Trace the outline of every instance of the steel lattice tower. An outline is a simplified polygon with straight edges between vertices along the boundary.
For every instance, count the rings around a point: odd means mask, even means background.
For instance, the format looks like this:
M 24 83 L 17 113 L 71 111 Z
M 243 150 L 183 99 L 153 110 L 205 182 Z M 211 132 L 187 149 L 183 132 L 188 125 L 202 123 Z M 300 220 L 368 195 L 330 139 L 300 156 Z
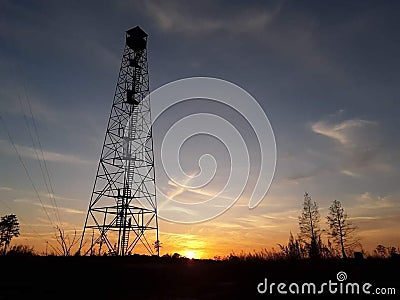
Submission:
M 84 240 L 91 240 L 91 246 L 85 254 L 92 253 L 95 244 L 99 244 L 99 254 L 102 250 L 108 250 L 109 254 L 122 256 L 131 254 L 134 250 L 159 255 L 158 226 L 153 147 L 149 90 L 149 83 L 147 59 L 147 34 L 138 26 L 127 31 L 125 45 L 115 93 L 93 189 L 82 235 L 80 250 L 84 245 Z M 150 234 L 154 234 L 151 240 Z

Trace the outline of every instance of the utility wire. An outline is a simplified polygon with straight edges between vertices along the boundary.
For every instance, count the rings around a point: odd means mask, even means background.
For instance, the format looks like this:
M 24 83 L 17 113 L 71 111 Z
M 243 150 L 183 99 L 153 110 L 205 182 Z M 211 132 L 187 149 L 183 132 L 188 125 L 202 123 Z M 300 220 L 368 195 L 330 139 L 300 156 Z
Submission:
M 42 176 L 46 189 L 48 193 L 49 197 L 51 197 L 51 193 L 45 174 L 43 163 L 40 157 L 36 148 L 36 144 L 30 128 L 29 122 L 22 104 L 21 97 L 18 97 L 21 108 L 21 111 L 23 115 L 25 122 L 32 144 L 35 154 L 37 161 L 38 161 Z M 58 217 L 58 221 L 60 224 L 60 220 L 57 213 L 57 210 L 53 207 L 54 212 L 56 217 Z
M 54 229 L 56 229 L 47 211 L 44 206 L 42 201 L 36 188 L 25 164 L 14 143 L 10 133 L 6 125 L 4 118 L 3 119 L 0 112 L 0 119 L 2 122 L 9 138 L 17 155 L 34 190 L 46 215 Z M 28 103 L 32 118 L 36 134 L 37 134 L 39 145 L 44 163 L 45 168 L 49 181 L 51 192 L 57 211 L 58 218 L 61 226 L 60 218 L 58 212 L 58 207 L 54 196 L 54 192 L 50 178 L 49 172 L 46 164 L 44 158 L 44 156 L 37 129 L 34 119 L 30 102 L 28 97 Z M 31 226 L 32 231 L 36 233 L 39 238 L 40 234 Z M 23 222 L 29 225 L 29 223 L 24 221 L 21 216 L 19 217 Z M 5 6 L 5 4 L 1 2 L 0 6 Z M 1 12 L 4 10 L 0 9 L 0 11 Z M 21 69 L 19 65 L 17 66 Z M 25 92 L 26 89 L 24 85 Z M 0 40 L 2 40 L 1 38 L 0 36 Z M 35 151 L 36 153 L 36 148 Z
M 28 104 L 31 117 L 35 132 L 37 138 L 40 151 L 41 151 L 42 159 L 45 169 L 50 187 L 51 195 L 54 204 L 56 208 L 57 216 L 61 227 L 61 218 L 60 220 L 59 210 L 55 196 L 53 185 L 51 179 L 50 173 L 45 159 L 44 156 L 43 148 L 41 143 L 39 134 L 35 119 L 31 105 L 29 97 L 27 95 L 27 91 L 25 85 L 23 85 L 25 90 L 25 94 L 27 99 Z
M 21 164 L 22 165 L 35 193 L 40 202 L 42 208 L 50 222 L 53 227 L 56 228 L 53 223 L 43 203 L 32 179 L 26 166 L 14 142 L 6 124 L 4 118 L 3 118 L 0 113 L 0 119 L 2 122 L 9 139 L 16 153 Z
M 49 196 L 53 203 L 53 209 L 57 218 L 59 226 L 61 226 L 61 219 L 59 213 L 59 209 L 54 195 L 54 191 L 49 172 L 44 155 L 43 148 L 40 141 L 40 137 L 38 131 L 35 119 L 31 105 L 30 100 L 29 96 L 28 98 L 27 90 L 24 83 L 23 85 L 25 96 L 28 104 L 30 115 L 32 122 L 37 141 L 38 146 L 41 153 L 41 158 L 40 158 L 36 148 L 36 144 L 30 129 L 30 125 L 24 109 L 22 103 L 21 98 L 19 98 L 21 107 L 24 117 L 25 121 L 33 146 L 37 160 L 38 160 L 44 182 Z

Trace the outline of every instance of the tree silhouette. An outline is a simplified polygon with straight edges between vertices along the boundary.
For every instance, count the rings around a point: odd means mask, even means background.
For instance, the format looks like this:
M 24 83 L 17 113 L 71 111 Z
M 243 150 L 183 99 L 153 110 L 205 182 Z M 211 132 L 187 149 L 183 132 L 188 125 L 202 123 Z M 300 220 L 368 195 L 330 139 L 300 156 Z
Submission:
M 348 219 L 347 214 L 345 213 L 340 201 L 334 200 L 332 204 L 329 208 L 327 219 L 327 223 L 329 227 L 328 235 L 332 238 L 336 245 L 340 249 L 343 258 L 347 258 L 346 251 L 347 250 L 352 248 L 359 244 L 359 240 L 355 237 L 354 232 L 357 228 L 349 222 Z
M 76 229 L 75 231 L 74 229 L 74 233 L 71 239 L 70 236 L 65 234 L 64 230 L 57 226 L 56 228 L 58 232 L 56 236 L 56 240 L 59 245 L 61 249 L 61 251 L 56 251 L 61 253 L 62 256 L 71 256 L 72 254 L 71 252 L 73 247 L 78 244 L 80 240 L 79 240 Z
M 0 227 L 0 246 L 4 247 L 3 248 L 2 250 L 3 256 L 7 251 L 7 249 L 13 237 L 18 237 L 20 233 L 19 232 L 19 223 L 16 215 L 12 214 L 8 215 L 6 215 L 2 217 L 1 216 Z
M 378 245 L 377 245 L 375 250 L 374 251 L 375 254 L 379 257 L 383 258 L 388 257 L 388 251 L 387 247 L 384 246 L 380 244 Z
M 156 252 L 159 257 L 160 249 L 162 247 L 162 243 L 158 240 L 157 239 L 154 243 L 154 245 L 153 245 Z
M 320 248 L 321 240 L 321 233 L 319 225 L 320 220 L 320 216 L 317 203 L 312 201 L 311 197 L 308 193 L 304 193 L 304 197 L 303 210 L 301 215 L 299 217 L 299 227 L 300 229 L 299 238 L 305 245 L 308 251 L 309 258 L 319 258 L 321 254 Z

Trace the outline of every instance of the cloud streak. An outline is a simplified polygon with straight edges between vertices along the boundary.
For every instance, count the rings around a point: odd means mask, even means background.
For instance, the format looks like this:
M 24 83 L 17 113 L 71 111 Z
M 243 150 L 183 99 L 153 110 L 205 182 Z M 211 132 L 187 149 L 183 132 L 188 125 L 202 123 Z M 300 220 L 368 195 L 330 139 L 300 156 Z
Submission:
M 156 1 L 145 1 L 144 6 L 145 10 L 150 17 L 154 20 L 161 30 L 168 32 L 172 32 L 181 33 L 186 35 L 201 34 L 211 34 L 217 32 L 223 32 L 233 34 L 253 33 L 265 30 L 270 23 L 279 15 L 281 5 L 277 5 L 268 10 L 262 9 L 253 9 L 245 11 L 236 12 L 235 14 L 231 14 L 224 18 L 213 18 L 211 14 L 205 13 L 202 15 L 194 14 L 193 11 L 200 12 L 196 10 L 185 9 L 186 6 L 179 2 L 169 1 L 170 2 Z
M 13 191 L 13 189 L 9 187 L 4 186 L 0 186 L 0 191 Z
M 14 202 L 21 203 L 31 204 L 32 205 L 44 207 L 46 209 L 58 210 L 64 213 L 77 214 L 84 214 L 87 213 L 81 210 L 65 207 L 63 207 L 57 206 L 57 208 L 54 206 L 37 202 L 33 202 L 27 199 L 14 199 Z
M 350 145 L 355 141 L 351 137 L 352 133 L 355 130 L 364 128 L 369 127 L 373 127 L 378 126 L 378 122 L 360 119 L 351 119 L 338 123 L 329 123 L 325 121 L 318 121 L 311 125 L 311 130 L 315 133 L 319 134 L 332 139 L 338 142 L 343 145 Z
M 90 164 L 94 162 L 85 160 L 73 155 L 71 155 L 60 153 L 48 151 L 43 151 L 43 156 L 46 161 L 51 162 L 71 163 L 78 164 Z M 37 160 L 38 159 L 36 154 L 37 152 L 40 160 L 41 158 L 41 153 L 36 149 L 32 147 L 23 146 L 15 144 L 15 146 L 22 157 L 30 159 Z M 0 152 L 3 152 L 5 154 L 16 154 L 11 144 L 4 140 L 0 140 Z

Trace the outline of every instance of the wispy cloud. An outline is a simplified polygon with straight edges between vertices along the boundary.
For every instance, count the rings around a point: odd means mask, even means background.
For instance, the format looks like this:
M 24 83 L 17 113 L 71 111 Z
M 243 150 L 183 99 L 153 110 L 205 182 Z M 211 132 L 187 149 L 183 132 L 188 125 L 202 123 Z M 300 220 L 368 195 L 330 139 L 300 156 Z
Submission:
M 184 197 L 189 198 L 194 200 L 195 199 L 197 203 L 206 201 L 216 196 L 220 191 L 212 191 L 211 189 L 203 188 L 193 188 L 187 187 L 189 184 L 191 179 L 189 176 L 181 185 L 177 185 L 177 184 L 170 180 L 168 182 L 168 186 L 173 187 L 167 192 L 167 196 L 171 199 L 175 199 L 176 200 L 179 196 L 183 195 Z M 222 199 L 232 201 L 232 198 L 220 195 L 218 195 L 218 199 Z M 191 202 L 194 203 L 194 201 Z
M 168 202 L 169 201 L 163 201 L 160 205 L 159 203 L 158 210 L 160 212 L 166 212 L 171 211 L 177 215 L 181 215 L 192 216 L 197 215 L 197 211 L 181 207 L 174 205 L 171 206 Z
M 178 1 L 145 1 L 144 8 L 147 13 L 163 31 L 182 33 L 187 35 L 198 34 L 209 34 L 217 32 L 224 32 L 237 34 L 241 34 L 245 33 L 249 34 L 262 32 L 274 19 L 280 13 L 281 5 L 277 5 L 267 10 L 265 8 L 261 9 L 252 9 L 236 11 L 234 14 L 226 14 L 226 17 L 216 17 L 209 13 L 200 14 L 200 6 L 198 10 L 186 9 L 190 7 Z M 202 2 L 202 8 L 207 7 L 207 3 Z M 223 8 L 227 13 L 227 7 Z M 214 4 L 213 8 L 216 9 Z
M 365 192 L 358 197 L 357 202 L 358 206 L 361 208 L 371 209 L 388 208 L 396 208 L 400 210 L 400 203 L 394 199 L 395 198 L 391 195 L 379 195 L 373 194 L 369 192 Z
M 348 75 L 343 69 L 323 52 L 317 40 L 320 25 L 309 15 L 303 11 L 292 11 L 285 1 L 252 3 L 247 4 L 240 7 L 227 2 L 204 1 L 190 4 L 184 1 L 171 0 L 173 1 L 144 1 L 133 5 L 137 9 L 143 10 L 158 28 L 165 33 L 179 34 L 189 38 L 196 36 L 221 36 L 229 42 L 229 37 L 239 37 L 237 41 L 246 43 L 250 39 L 266 49 L 274 49 L 289 60 L 297 61 L 302 65 L 315 72 L 329 75 L 340 81 L 346 80 Z M 289 26 L 287 20 L 288 15 L 293 21 L 296 26 Z
M 64 213 L 79 214 L 85 214 L 86 212 L 77 209 L 65 207 L 56 206 L 58 207 L 56 207 L 52 205 L 44 204 L 38 202 L 34 202 L 28 199 L 15 199 L 12 201 L 19 203 L 23 203 L 38 206 L 44 207 L 46 209 L 59 210 L 59 211 Z
M 91 164 L 92 161 L 85 160 L 73 155 L 71 155 L 60 153 L 48 151 L 43 151 L 43 156 L 46 161 L 55 162 L 71 163 L 82 164 Z M 41 152 L 38 150 L 32 147 L 23 146 L 16 144 L 16 147 L 19 153 L 22 157 L 30 159 L 37 160 L 37 156 L 36 154 L 37 152 L 40 160 L 41 158 Z M 4 140 L 0 140 L 0 152 L 7 154 L 16 154 L 11 144 Z
M 335 121 L 331 120 L 339 117 L 343 118 L 341 111 L 340 114 L 334 114 L 326 118 L 310 124 L 310 132 L 320 135 L 328 139 L 320 140 L 325 144 L 320 144 L 313 149 L 320 149 L 321 156 L 319 158 L 325 160 L 321 164 L 322 169 L 331 173 L 333 172 L 355 178 L 359 178 L 372 171 L 381 172 L 387 172 L 391 171 L 390 164 L 387 163 L 388 158 L 386 154 L 390 147 L 384 148 L 384 140 L 380 132 L 380 125 L 377 121 L 357 118 Z
M 318 121 L 311 125 L 311 130 L 315 133 L 325 136 L 334 140 L 338 142 L 343 145 L 347 145 L 352 144 L 353 140 L 352 140 L 351 136 L 354 130 L 378 125 L 378 123 L 374 121 L 359 119 L 351 119 L 338 123 L 331 123 L 324 121 Z
M 76 202 L 81 200 L 75 198 L 65 197 L 60 195 L 48 193 L 44 193 L 45 197 L 49 198 L 47 199 L 51 199 L 55 198 L 57 202 L 58 201 L 66 201 L 70 202 L 71 201 Z
M 9 187 L 4 186 L 0 186 L 0 191 L 12 191 L 13 189 Z
M 361 176 L 353 171 L 345 169 L 344 169 L 340 171 L 342 172 L 341 173 L 351 177 L 359 177 Z
M 352 221 L 357 220 L 355 221 L 360 220 L 377 220 L 381 219 L 381 217 L 365 216 L 359 216 L 357 217 L 349 217 L 348 220 Z

